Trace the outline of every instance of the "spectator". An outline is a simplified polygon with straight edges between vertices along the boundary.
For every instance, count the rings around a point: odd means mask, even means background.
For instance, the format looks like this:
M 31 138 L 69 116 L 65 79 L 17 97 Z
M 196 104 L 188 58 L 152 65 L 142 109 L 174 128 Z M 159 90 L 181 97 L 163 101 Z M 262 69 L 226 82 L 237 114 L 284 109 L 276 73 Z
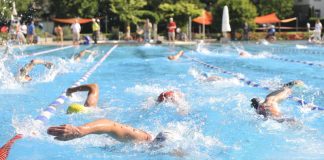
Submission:
M 321 35 L 322 25 L 319 19 L 317 19 L 315 24 L 314 37 L 315 40 L 320 41 L 321 39 Z
M 249 40 L 249 27 L 247 22 L 245 22 L 243 30 L 243 39 L 245 40 Z
M 59 24 L 55 29 L 55 33 L 57 37 L 57 38 L 58 43 L 60 39 L 61 44 L 63 44 L 63 30 L 61 26 Z
M 151 38 L 151 35 L 152 25 L 149 20 L 150 19 L 146 19 L 144 26 L 144 41 L 146 42 L 150 42 Z
M 24 37 L 27 37 L 27 27 L 24 21 L 23 23 L 20 29 L 21 29 L 22 34 L 23 32 Z
M 170 18 L 170 21 L 168 25 L 168 37 L 169 41 L 175 41 L 175 31 L 177 27 L 175 21 L 174 23 L 173 18 Z
M 92 23 L 93 37 L 94 42 L 96 45 L 98 40 L 100 27 L 96 21 L 97 20 L 93 18 L 92 21 Z
M 28 44 L 33 43 L 33 41 L 35 33 L 35 27 L 33 19 L 28 26 L 27 28 L 27 32 Z
M 79 44 L 80 34 L 81 28 L 80 24 L 79 24 L 77 19 L 76 18 L 75 23 L 73 23 L 71 27 L 73 35 L 73 43 L 74 45 L 78 45 Z

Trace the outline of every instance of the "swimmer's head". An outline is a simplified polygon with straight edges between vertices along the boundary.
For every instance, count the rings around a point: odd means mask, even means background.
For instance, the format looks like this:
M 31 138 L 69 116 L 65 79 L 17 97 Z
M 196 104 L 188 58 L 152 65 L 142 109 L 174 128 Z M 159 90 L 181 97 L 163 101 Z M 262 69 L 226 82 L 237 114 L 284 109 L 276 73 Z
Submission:
M 261 102 L 261 99 L 259 98 L 252 98 L 251 101 L 251 107 L 256 108 L 254 109 L 258 109 L 259 106 Z
M 172 138 L 172 133 L 167 131 L 162 131 L 164 132 L 160 132 L 154 139 L 151 144 L 151 149 L 158 149 L 164 146 L 165 142 L 170 139 Z
M 165 91 L 167 92 L 162 92 L 159 96 L 157 100 L 157 102 L 161 103 L 162 102 L 167 100 L 173 97 L 174 95 L 174 91 Z
M 291 88 L 293 87 L 296 87 L 301 88 L 305 86 L 303 82 L 304 81 L 299 80 L 295 80 L 293 81 L 288 83 L 283 86 Z
M 208 73 L 205 72 L 201 74 L 203 77 L 208 78 L 208 76 L 209 78 Z
M 68 108 L 66 113 L 68 114 L 79 113 L 85 113 L 86 112 L 86 108 L 82 105 L 77 103 L 72 103 Z

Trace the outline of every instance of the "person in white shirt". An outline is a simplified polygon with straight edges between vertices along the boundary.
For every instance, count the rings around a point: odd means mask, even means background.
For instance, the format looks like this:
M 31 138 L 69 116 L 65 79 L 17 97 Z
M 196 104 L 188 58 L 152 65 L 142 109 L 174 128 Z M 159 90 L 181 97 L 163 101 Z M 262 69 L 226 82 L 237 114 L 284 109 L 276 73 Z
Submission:
M 24 21 L 23 23 L 20 29 L 21 29 L 21 31 L 26 38 L 27 35 L 27 26 Z
M 74 45 L 78 45 L 79 44 L 80 34 L 81 28 L 80 24 L 79 24 L 77 19 L 76 18 L 75 23 L 73 23 L 71 27 L 73 34 L 73 43 Z
M 315 26 L 314 34 L 314 38 L 315 40 L 319 40 L 320 42 L 321 38 L 321 35 L 322 25 L 319 19 L 317 19 Z

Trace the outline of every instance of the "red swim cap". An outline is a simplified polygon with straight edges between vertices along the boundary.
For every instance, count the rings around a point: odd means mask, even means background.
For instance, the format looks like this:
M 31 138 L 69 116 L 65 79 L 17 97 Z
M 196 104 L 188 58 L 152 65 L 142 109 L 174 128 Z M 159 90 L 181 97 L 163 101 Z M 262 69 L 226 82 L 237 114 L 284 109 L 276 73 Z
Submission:
M 169 98 L 174 96 L 174 91 L 165 91 L 167 92 L 162 92 L 159 96 L 157 100 L 157 102 L 162 102 L 168 99 L 169 99 Z

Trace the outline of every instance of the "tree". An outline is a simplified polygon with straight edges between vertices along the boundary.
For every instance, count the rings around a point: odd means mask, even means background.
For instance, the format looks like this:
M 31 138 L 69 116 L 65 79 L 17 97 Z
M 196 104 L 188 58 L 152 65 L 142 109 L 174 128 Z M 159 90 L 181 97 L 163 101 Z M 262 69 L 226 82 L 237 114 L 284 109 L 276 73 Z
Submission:
M 158 6 L 160 7 L 159 8 L 162 12 L 162 17 L 164 17 L 167 22 L 167 20 L 168 17 L 173 17 L 179 26 L 184 27 L 186 24 L 188 20 L 189 16 L 195 17 L 200 15 L 202 12 L 205 5 L 198 0 L 173 0 L 175 1 L 170 0 L 166 0 Z
M 269 14 L 275 12 L 279 18 L 279 19 L 283 19 L 288 18 L 293 14 L 293 9 L 295 1 L 293 0 L 261 0 L 257 2 L 257 5 L 258 13 L 261 15 Z
M 62 18 L 84 17 L 86 17 L 88 18 L 96 16 L 98 12 L 98 1 L 96 0 L 55 0 L 51 1 L 50 9 L 52 14 L 53 14 L 57 17 Z
M 224 6 L 227 5 L 229 9 L 230 23 L 232 29 L 232 33 L 235 33 L 236 30 L 243 27 L 244 23 L 247 22 L 251 27 L 255 26 L 254 19 L 257 15 L 256 9 L 255 5 L 250 2 L 250 0 L 220 0 L 215 4 L 217 5 L 213 10 L 214 15 L 215 19 L 214 27 L 219 31 L 221 30 L 221 23 L 222 25 L 221 19 L 223 11 Z
M 5 21 L 11 18 L 12 9 L 12 5 L 14 1 L 16 5 L 16 8 L 18 15 L 22 15 L 26 13 L 31 5 L 33 0 L 14 0 L 16 1 L 8 0 L 0 0 L 0 19 L 1 21 Z

